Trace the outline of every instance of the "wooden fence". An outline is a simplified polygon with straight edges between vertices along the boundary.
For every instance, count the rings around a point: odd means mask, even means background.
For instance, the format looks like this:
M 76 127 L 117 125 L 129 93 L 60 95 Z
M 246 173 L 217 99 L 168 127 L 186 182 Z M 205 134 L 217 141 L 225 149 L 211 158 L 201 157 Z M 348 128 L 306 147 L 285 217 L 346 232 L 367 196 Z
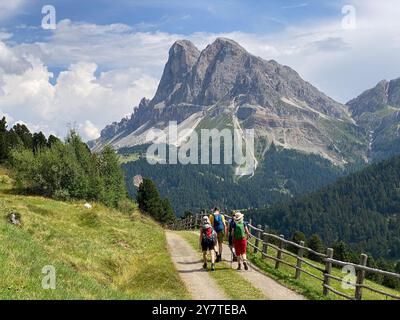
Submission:
M 351 300 L 362 300 L 363 289 L 365 289 L 400 301 L 400 296 L 385 292 L 364 284 L 366 273 L 375 274 L 400 279 L 400 274 L 372 268 L 367 266 L 367 255 L 361 253 L 359 264 L 341 261 L 333 259 L 334 250 L 331 248 L 327 248 L 325 253 L 316 252 L 310 248 L 306 247 L 304 242 L 296 243 L 285 239 L 283 235 L 272 234 L 267 232 L 267 227 L 262 228 L 262 225 L 253 226 L 251 220 L 248 223 L 249 230 L 254 240 L 247 243 L 253 250 L 254 254 L 260 254 L 263 259 L 272 259 L 275 263 L 275 268 L 279 270 L 280 264 L 285 265 L 294 269 L 294 279 L 300 279 L 302 273 L 321 282 L 323 295 L 327 296 L 331 292 L 344 298 Z M 331 286 L 331 281 L 336 281 L 343 282 L 343 279 L 332 274 L 332 266 L 352 268 L 356 273 L 356 282 L 351 284 L 355 287 L 353 296 L 337 290 Z M 202 214 L 196 214 L 183 219 L 178 220 L 167 227 L 172 230 L 197 230 L 201 224 Z M 303 257 L 305 252 L 319 258 L 324 263 L 324 267 L 319 266 L 315 263 Z M 302 265 L 306 265 L 320 272 L 320 276 L 304 269 Z M 296 261 L 296 265 L 284 260 L 283 255 L 292 256 Z M 276 257 L 268 253 L 268 248 L 274 248 L 276 251 Z M 297 250 L 297 254 L 285 248 L 289 245 Z M 227 220 L 232 218 L 225 214 Z

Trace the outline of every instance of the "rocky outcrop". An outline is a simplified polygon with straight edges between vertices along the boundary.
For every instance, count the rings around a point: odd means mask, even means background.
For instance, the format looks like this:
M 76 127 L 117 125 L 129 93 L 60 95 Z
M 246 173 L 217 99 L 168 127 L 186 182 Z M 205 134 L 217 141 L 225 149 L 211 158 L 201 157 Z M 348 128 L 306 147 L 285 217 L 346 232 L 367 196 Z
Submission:
M 284 66 L 273 60 L 267 61 L 249 53 L 235 41 L 224 38 L 219 38 L 200 52 L 190 41 L 182 40 L 175 42 L 169 52 L 169 57 L 156 93 L 152 100 L 142 100 L 131 117 L 106 127 L 102 132 L 100 138 L 91 145 L 95 151 L 108 143 L 117 148 L 128 147 L 148 142 L 144 137 L 146 133 L 155 128 L 162 129 L 172 120 L 183 123 L 186 127 L 190 125 L 203 127 L 212 126 L 216 114 L 223 114 L 231 126 L 240 126 L 244 128 L 254 128 L 258 137 L 286 148 L 316 153 L 338 164 L 342 164 L 365 156 L 366 144 L 364 132 L 355 126 L 346 106 L 335 101 L 301 78 L 299 74 L 288 66 Z
M 383 159 L 391 156 L 400 153 L 400 78 L 390 81 L 384 80 L 380 81 L 375 87 L 365 91 L 356 98 L 351 100 L 347 104 L 357 124 L 369 132 L 369 158 L 374 159 Z

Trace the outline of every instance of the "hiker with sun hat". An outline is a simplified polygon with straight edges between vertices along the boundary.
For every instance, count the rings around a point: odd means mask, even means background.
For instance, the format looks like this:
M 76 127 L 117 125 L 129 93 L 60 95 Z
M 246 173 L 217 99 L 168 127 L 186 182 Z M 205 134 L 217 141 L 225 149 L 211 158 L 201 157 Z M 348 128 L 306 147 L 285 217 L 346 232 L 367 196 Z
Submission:
M 235 223 L 232 227 L 233 243 L 238 264 L 237 270 L 241 270 L 241 263 L 243 263 L 244 269 L 248 271 L 247 254 L 246 255 L 247 247 L 247 239 L 250 235 L 248 227 L 244 222 L 244 215 L 240 212 L 236 212 L 233 217 Z

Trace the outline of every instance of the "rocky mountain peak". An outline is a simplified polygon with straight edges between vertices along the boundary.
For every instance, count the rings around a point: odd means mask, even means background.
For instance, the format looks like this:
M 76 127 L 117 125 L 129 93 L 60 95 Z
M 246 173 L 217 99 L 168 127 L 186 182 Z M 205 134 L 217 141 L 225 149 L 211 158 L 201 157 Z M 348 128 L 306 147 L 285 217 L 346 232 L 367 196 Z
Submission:
M 179 90 L 182 86 L 188 73 L 189 73 L 197 61 L 200 54 L 200 52 L 193 43 L 187 40 L 177 40 L 172 46 L 169 51 L 169 57 L 166 65 L 155 96 L 152 101 L 152 104 L 155 105 L 161 102 L 166 102 L 170 101 L 175 92 Z
M 376 86 L 370 89 L 365 91 L 355 98 L 348 102 L 347 104 L 354 117 L 358 117 L 364 113 L 368 112 L 373 113 L 379 110 L 388 106 L 395 107 L 400 107 L 400 78 L 389 81 L 385 80 L 381 80 Z
M 247 51 L 239 44 L 233 40 L 227 38 L 221 37 L 217 37 L 214 42 L 208 45 L 204 51 L 206 52 L 209 51 L 217 52 L 223 50 L 226 52 L 231 52 L 235 54 L 242 53 L 247 53 Z
M 398 78 L 393 80 L 392 79 L 389 83 L 388 92 L 388 101 L 389 105 L 396 107 L 400 107 L 400 78 Z
M 299 74 L 289 67 L 281 65 L 275 61 L 267 61 L 248 52 L 235 41 L 219 37 L 200 52 L 190 41 L 180 40 L 174 43 L 169 51 L 169 56 L 155 96 L 151 101 L 143 100 L 130 119 L 110 126 L 103 131 L 101 138 L 96 141 L 94 149 L 98 149 L 107 142 L 117 148 L 128 147 L 147 143 L 146 133 L 153 128 L 164 129 L 169 121 L 177 121 L 179 125 L 195 130 L 198 125 L 207 128 L 218 120 L 230 127 L 250 128 L 255 129 L 257 136 L 270 143 L 292 149 L 319 154 L 337 163 L 343 163 L 353 156 L 357 157 L 363 150 L 363 141 L 355 145 L 358 149 L 348 155 L 341 150 L 346 142 L 346 136 L 337 138 L 341 131 L 337 127 L 354 125 L 348 113 L 347 107 L 331 99 L 309 83 L 303 80 Z M 358 129 L 354 128 L 355 135 L 354 140 L 358 142 L 364 138 L 359 135 Z

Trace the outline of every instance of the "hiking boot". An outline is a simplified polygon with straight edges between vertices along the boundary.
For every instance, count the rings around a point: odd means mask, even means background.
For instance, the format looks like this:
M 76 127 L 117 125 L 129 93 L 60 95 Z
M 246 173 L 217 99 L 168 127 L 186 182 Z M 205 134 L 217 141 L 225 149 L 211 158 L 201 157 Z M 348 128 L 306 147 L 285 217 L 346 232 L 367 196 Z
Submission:
M 215 271 L 215 266 L 213 262 L 211 265 L 211 271 Z
M 237 268 L 237 270 L 241 270 L 241 265 L 239 264 Z
M 207 263 L 204 263 L 203 265 L 203 269 L 207 269 Z
M 248 270 L 248 265 L 246 261 L 243 262 L 244 268 L 246 270 Z

